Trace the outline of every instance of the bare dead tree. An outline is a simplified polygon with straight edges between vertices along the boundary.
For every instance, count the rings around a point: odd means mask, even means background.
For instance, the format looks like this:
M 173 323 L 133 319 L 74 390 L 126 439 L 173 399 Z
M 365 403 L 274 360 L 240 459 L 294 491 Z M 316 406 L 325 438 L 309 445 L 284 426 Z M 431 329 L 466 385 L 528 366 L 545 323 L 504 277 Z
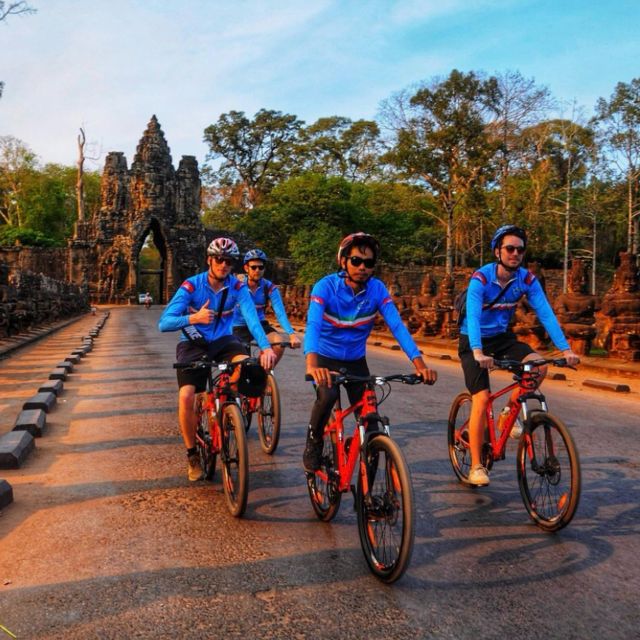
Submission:
M 99 154 L 97 155 L 86 156 L 85 154 L 86 138 L 84 129 L 80 127 L 80 133 L 77 137 L 78 153 L 77 167 L 78 165 L 76 185 L 77 206 L 78 222 L 84 222 L 85 218 L 85 206 L 84 183 L 84 164 L 87 159 L 95 161 L 99 158 Z
M 31 14 L 36 12 L 36 9 L 32 7 L 24 0 L 11 2 L 0 0 L 0 21 L 5 20 L 10 15 Z

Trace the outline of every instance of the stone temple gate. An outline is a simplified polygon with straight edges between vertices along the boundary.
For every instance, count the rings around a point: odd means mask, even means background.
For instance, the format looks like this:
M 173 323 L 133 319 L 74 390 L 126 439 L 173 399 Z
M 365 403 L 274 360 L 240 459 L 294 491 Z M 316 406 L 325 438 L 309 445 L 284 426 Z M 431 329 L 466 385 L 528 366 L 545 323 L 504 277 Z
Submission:
M 200 219 L 200 178 L 196 158 L 192 156 L 183 156 L 176 171 L 173 166 L 170 151 L 159 123 L 153 115 L 139 143 L 130 170 L 122 152 L 110 152 L 107 156 L 101 182 L 101 207 L 91 220 L 79 220 L 69 248 L 68 278 L 75 283 L 88 285 L 91 300 L 98 303 L 120 303 L 134 301 L 141 286 L 140 252 L 150 232 L 161 257 L 160 268 L 152 272 L 159 280 L 160 303 L 166 302 L 184 279 L 203 269 L 204 263 L 205 231 Z

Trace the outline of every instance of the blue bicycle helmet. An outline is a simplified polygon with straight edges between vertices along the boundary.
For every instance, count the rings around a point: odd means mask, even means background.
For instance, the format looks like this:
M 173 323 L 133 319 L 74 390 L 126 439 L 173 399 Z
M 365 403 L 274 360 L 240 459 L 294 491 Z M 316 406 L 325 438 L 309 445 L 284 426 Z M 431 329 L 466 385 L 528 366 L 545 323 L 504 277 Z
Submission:
M 491 251 L 495 250 L 499 245 L 502 238 L 507 235 L 514 235 L 521 238 L 525 246 L 527 245 L 527 235 L 525 230 L 513 224 L 508 224 L 502 226 L 497 229 L 491 241 Z
M 253 249 L 248 251 L 245 255 L 243 260 L 243 264 L 247 264 L 250 260 L 260 260 L 266 263 L 267 259 L 267 255 L 262 250 L 258 249 Z

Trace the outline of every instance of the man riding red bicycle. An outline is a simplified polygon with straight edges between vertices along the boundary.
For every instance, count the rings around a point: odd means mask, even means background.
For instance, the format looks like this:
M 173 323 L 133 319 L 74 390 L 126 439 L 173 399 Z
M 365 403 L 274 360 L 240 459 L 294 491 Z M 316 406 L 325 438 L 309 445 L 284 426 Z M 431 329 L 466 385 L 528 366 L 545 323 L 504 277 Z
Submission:
M 226 360 L 239 361 L 247 358 L 245 347 L 232 333 L 232 323 L 234 308 L 238 305 L 253 335 L 261 348 L 260 363 L 264 369 L 272 369 L 276 356 L 261 325 L 247 286 L 231 274 L 232 268 L 239 255 L 239 250 L 235 242 L 229 238 L 221 237 L 213 240 L 207 250 L 208 270 L 186 279 L 178 289 L 160 317 L 158 325 L 160 331 L 182 331 L 181 339 L 176 348 L 177 363 L 189 364 L 203 356 L 218 362 Z M 195 443 L 197 419 L 194 407 L 195 394 L 205 390 L 208 374 L 206 370 L 195 370 L 180 368 L 177 372 L 179 391 L 178 419 L 188 458 L 188 477 L 191 482 L 201 478 L 202 470 Z
M 494 235 L 490 245 L 497 261 L 481 267 L 471 277 L 467 292 L 464 316 L 460 327 L 459 354 L 467 388 L 472 398 L 468 437 L 471 455 L 471 467 L 468 479 L 470 484 L 486 487 L 489 483 L 488 470 L 481 464 L 481 452 L 484 435 L 484 418 L 490 394 L 489 369 L 494 366 L 494 358 L 528 361 L 542 359 L 528 344 L 518 341 L 514 333 L 509 330 L 509 325 L 519 299 L 526 295 L 528 303 L 535 311 L 556 347 L 562 351 L 568 365 L 576 365 L 580 359 L 571 349 L 535 275 L 521 266 L 527 246 L 527 235 L 524 229 L 512 224 L 500 226 Z M 520 391 L 516 387 L 509 402 L 515 402 Z M 546 368 L 541 367 L 541 376 L 546 375 Z M 519 436 L 514 427 L 512 435 Z
M 311 474 L 320 468 L 323 443 L 323 431 L 339 392 L 331 383 L 331 371 L 343 371 L 351 375 L 370 376 L 366 360 L 366 342 L 371 332 L 376 314 L 380 313 L 424 382 L 432 385 L 437 380 L 437 373 L 427 367 L 416 345 L 404 323 L 384 283 L 372 275 L 379 253 L 379 244 L 373 236 L 360 232 L 346 236 L 340 244 L 337 256 L 339 272 L 324 277 L 314 285 L 310 299 L 304 345 L 307 375 L 311 376 L 316 385 L 316 400 L 311 411 L 303 460 L 304 470 Z M 352 404 L 360 399 L 364 388 L 364 384 L 352 384 L 347 387 L 348 398 Z

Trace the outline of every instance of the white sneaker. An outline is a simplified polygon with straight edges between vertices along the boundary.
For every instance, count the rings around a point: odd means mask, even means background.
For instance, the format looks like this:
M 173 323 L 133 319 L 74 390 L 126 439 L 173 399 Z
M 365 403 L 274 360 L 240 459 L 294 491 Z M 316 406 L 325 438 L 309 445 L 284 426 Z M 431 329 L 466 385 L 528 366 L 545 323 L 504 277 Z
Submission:
M 473 485 L 478 486 L 486 486 L 490 483 L 488 471 L 483 465 L 477 465 L 472 467 L 469 473 L 468 478 L 468 482 Z

